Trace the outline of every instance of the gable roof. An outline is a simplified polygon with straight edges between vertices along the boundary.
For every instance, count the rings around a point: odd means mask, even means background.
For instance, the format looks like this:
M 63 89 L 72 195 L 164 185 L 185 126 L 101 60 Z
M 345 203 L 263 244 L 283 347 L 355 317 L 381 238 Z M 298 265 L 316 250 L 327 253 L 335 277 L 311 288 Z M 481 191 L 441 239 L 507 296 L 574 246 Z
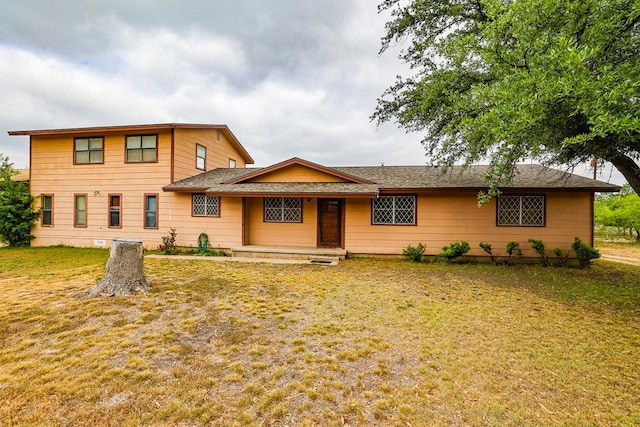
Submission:
M 257 169 L 252 173 L 234 178 L 226 182 L 228 184 L 234 184 L 243 182 L 281 170 L 291 166 L 296 165 L 311 169 L 315 171 L 323 173 L 330 176 L 346 180 L 352 183 L 365 184 L 371 184 L 371 181 L 355 176 L 351 174 L 342 172 L 335 168 L 326 167 L 297 157 L 292 158 L 265 168 Z
M 276 182 L 262 183 L 246 182 L 249 177 L 259 176 L 262 170 L 274 170 L 272 166 L 267 168 L 216 169 L 164 186 L 164 191 L 193 192 L 204 192 L 213 195 L 254 196 L 302 196 L 311 195 L 363 197 L 375 197 L 381 193 L 452 189 L 485 190 L 487 186 L 483 179 L 489 166 L 472 166 L 465 168 L 459 166 L 447 167 L 415 166 L 386 166 L 340 167 L 325 168 L 335 173 L 354 178 L 362 182 L 308 182 L 304 183 L 286 182 Z M 539 165 L 518 165 L 512 183 L 500 190 L 568 190 L 610 192 L 618 191 L 621 187 Z M 282 165 L 294 158 L 274 166 Z
M 240 154 L 246 164 L 253 164 L 254 160 L 227 126 L 223 124 L 200 124 L 178 123 L 163 123 L 161 124 L 149 124 L 127 125 L 108 126 L 73 128 L 9 131 L 8 134 L 12 136 L 57 136 L 68 135 L 79 136 L 102 135 L 112 133 L 135 132 L 150 132 L 180 128 L 187 129 L 213 129 L 221 131 L 229 140 L 234 147 Z

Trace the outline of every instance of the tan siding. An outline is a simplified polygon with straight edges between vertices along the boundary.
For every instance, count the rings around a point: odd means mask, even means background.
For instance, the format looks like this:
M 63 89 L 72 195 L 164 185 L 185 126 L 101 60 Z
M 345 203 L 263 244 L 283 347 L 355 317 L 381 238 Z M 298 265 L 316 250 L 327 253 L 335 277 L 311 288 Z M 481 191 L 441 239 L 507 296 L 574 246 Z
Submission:
M 576 235 L 588 243 L 591 237 L 590 198 L 589 193 L 547 193 L 547 223 L 545 227 L 496 227 L 496 211 L 495 200 L 484 206 L 478 208 L 475 192 L 467 192 L 454 195 L 419 195 L 418 200 L 417 226 L 391 226 L 371 224 L 371 200 L 350 199 L 346 201 L 345 247 L 352 253 L 377 253 L 400 254 L 403 248 L 410 244 L 414 245 L 421 242 L 427 245 L 426 253 L 432 255 L 439 253 L 442 247 L 454 241 L 465 240 L 469 242 L 472 248 L 471 255 L 485 255 L 478 245 L 482 241 L 491 243 L 495 252 L 504 253 L 504 249 L 509 241 L 518 241 L 526 256 L 536 256 L 527 240 L 531 238 L 542 240 L 550 251 L 557 247 L 567 251 Z
M 31 191 L 33 195 L 54 194 L 54 227 L 43 227 L 37 226 L 32 233 L 38 237 L 31 243 L 35 246 L 62 244 L 77 246 L 94 246 L 94 240 L 105 240 L 107 247 L 111 238 L 122 237 L 139 238 L 145 240 L 146 247 L 157 247 L 162 235 L 167 234 L 169 224 L 163 212 L 169 209 L 170 194 L 162 192 L 162 187 L 170 181 L 170 132 L 164 132 L 158 135 L 158 163 L 125 163 L 124 134 L 111 135 L 104 137 L 104 163 L 73 165 L 73 136 L 61 137 L 32 137 Z M 146 193 L 158 193 L 158 230 L 144 230 L 144 197 Z M 87 193 L 87 228 L 73 228 L 74 193 Z M 108 194 L 122 194 L 121 229 L 108 229 Z M 35 206 L 41 206 L 38 199 Z
M 216 129 L 193 129 L 177 128 L 175 131 L 175 144 L 174 151 L 175 155 L 174 170 L 174 181 L 186 178 L 204 172 L 196 167 L 196 144 L 206 147 L 206 170 L 211 170 L 217 168 L 225 168 L 229 167 L 229 159 L 236 160 L 236 167 L 245 167 L 244 160 L 225 136 L 224 132 L 220 132 Z
M 228 249 L 242 244 L 242 198 L 221 198 L 220 207 L 220 217 L 192 217 L 191 194 L 170 193 L 172 198 L 172 209 L 169 220 L 170 226 L 176 228 L 178 244 L 182 246 L 195 247 L 200 233 L 207 233 L 210 245 L 215 248 L 221 248 Z M 166 230 L 163 234 L 167 234 Z
M 303 210 L 302 215 L 303 219 L 303 223 L 276 223 L 264 222 L 263 217 L 263 198 L 251 198 L 246 200 L 246 205 L 248 212 L 248 241 L 244 244 L 259 245 L 268 245 L 288 247 L 315 247 L 317 244 L 317 202 L 314 198 L 310 201 L 304 198 L 302 202 Z
M 300 165 L 292 165 L 260 176 L 247 181 L 251 182 L 347 182 L 346 180 L 335 176 Z

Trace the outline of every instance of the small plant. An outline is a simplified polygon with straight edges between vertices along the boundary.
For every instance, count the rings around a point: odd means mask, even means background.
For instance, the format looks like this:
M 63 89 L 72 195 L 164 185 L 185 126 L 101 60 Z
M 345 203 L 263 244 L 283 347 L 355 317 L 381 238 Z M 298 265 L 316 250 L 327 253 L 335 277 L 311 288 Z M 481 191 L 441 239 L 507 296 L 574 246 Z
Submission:
M 507 243 L 506 248 L 506 255 L 504 258 L 504 263 L 508 265 L 513 265 L 513 258 L 522 255 L 522 251 L 521 250 L 518 242 L 511 241 Z M 484 242 L 480 242 L 479 245 L 486 253 L 490 255 L 491 260 L 494 265 L 498 265 L 502 262 L 497 255 L 493 253 L 491 244 Z
M 448 246 L 444 246 L 442 252 L 437 256 L 445 258 L 450 262 L 455 259 L 467 253 L 471 249 L 469 243 L 465 241 L 460 241 L 458 242 L 453 242 Z
M 522 255 L 522 251 L 518 242 L 511 241 L 507 243 L 506 247 L 506 251 L 507 255 L 505 258 L 505 263 L 509 265 L 513 265 L 513 259 L 516 257 L 521 257 Z
M 175 228 L 170 228 L 169 235 L 162 236 L 162 244 L 158 246 L 158 250 L 165 254 L 169 255 L 177 253 L 177 248 L 176 239 L 177 233 Z
M 497 265 L 498 263 L 497 257 L 492 253 L 492 246 L 490 243 L 484 242 L 480 242 L 479 245 L 487 254 L 489 254 L 491 260 L 494 265 Z
M 540 240 L 533 239 L 529 239 L 528 241 L 537 254 L 541 256 L 543 266 L 548 266 L 548 258 L 546 254 L 545 247 L 544 243 Z
M 409 257 L 412 260 L 416 262 L 421 262 L 424 257 L 424 253 L 426 246 L 421 243 L 417 243 L 419 244 L 415 247 L 409 244 L 407 247 L 402 250 L 402 254 Z
M 552 251 L 556 258 L 556 265 L 560 267 L 565 267 L 567 264 L 569 256 L 569 252 L 563 252 L 561 248 L 556 248 Z
M 580 268 L 584 268 L 588 267 L 592 264 L 594 260 L 598 259 L 601 255 L 599 251 L 583 242 L 576 236 L 572 246 L 572 248 L 576 254 L 576 258 L 578 259 Z

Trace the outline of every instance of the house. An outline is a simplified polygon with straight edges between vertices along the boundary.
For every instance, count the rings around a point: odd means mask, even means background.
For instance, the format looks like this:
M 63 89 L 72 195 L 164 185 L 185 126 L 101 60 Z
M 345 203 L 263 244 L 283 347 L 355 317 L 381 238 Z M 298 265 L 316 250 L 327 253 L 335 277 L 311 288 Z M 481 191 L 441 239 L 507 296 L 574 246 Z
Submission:
M 467 240 L 472 248 L 471 255 L 485 255 L 477 244 L 483 240 L 497 248 L 504 248 L 509 241 L 520 242 L 526 256 L 535 256 L 526 241 L 531 238 L 542 240 L 547 247 L 568 250 L 575 236 L 593 245 L 593 193 L 618 191 L 620 187 L 537 165 L 520 165 L 512 184 L 501 189 L 501 196 L 482 206 L 477 206 L 477 193 L 487 187 L 481 178 L 488 168 L 482 166 L 442 168 L 417 166 L 327 167 L 295 157 L 264 168 L 245 167 L 254 161 L 226 125 L 162 124 L 151 125 L 20 131 L 13 131 L 10 135 L 29 135 L 31 143 L 31 190 L 39 199 L 42 216 L 34 231 L 34 245 L 106 246 L 115 237 L 141 238 L 147 248 L 156 248 L 171 227 L 176 229 L 179 246 L 196 246 L 200 233 L 207 233 L 211 246 L 238 251 L 248 247 L 311 248 L 337 248 L 352 254 L 398 254 L 409 244 L 425 243 L 429 254 L 435 254 L 452 241 Z

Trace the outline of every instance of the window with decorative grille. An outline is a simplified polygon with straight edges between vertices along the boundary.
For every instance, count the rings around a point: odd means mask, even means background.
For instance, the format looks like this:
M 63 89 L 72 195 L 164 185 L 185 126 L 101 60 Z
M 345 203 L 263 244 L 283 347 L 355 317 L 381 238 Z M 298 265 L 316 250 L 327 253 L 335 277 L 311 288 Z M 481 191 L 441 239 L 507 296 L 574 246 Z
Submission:
M 219 197 L 213 196 L 209 196 L 205 194 L 192 194 L 192 216 L 199 216 L 220 217 L 220 201 Z
M 264 222 L 302 222 L 302 204 L 300 198 L 267 198 L 264 199 Z
M 416 224 L 416 197 L 413 195 L 404 195 L 402 196 L 380 196 L 373 200 L 373 224 L 388 224 L 411 225 Z
M 500 226 L 544 226 L 545 216 L 545 197 L 540 195 L 534 196 L 503 196 L 498 197 L 498 213 L 497 224 Z

